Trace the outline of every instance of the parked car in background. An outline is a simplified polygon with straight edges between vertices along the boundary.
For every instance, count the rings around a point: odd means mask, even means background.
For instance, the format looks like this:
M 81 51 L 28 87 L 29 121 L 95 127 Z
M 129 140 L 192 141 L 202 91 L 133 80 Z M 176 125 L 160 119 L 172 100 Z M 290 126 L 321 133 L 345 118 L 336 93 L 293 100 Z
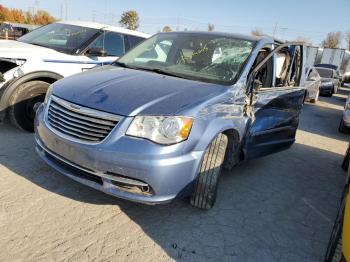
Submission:
M 324 64 L 321 64 L 314 66 L 321 77 L 320 95 L 328 96 L 332 96 L 333 94 L 337 93 L 338 87 L 340 87 L 340 78 L 339 71 L 333 68 L 335 68 L 335 67 L 331 65 L 325 66 Z
M 335 220 L 333 228 L 330 239 L 328 245 L 325 257 L 325 262 L 345 262 L 350 261 L 350 196 L 349 192 L 350 188 L 350 172 L 349 168 L 350 148 L 350 143 L 348 149 L 343 161 L 343 167 L 347 173 L 347 177 L 340 203 L 337 216 Z M 346 162 L 346 167 L 344 164 Z
M 15 23 L 4 22 L 0 24 L 0 39 L 10 40 L 14 40 L 22 36 L 39 27 L 40 26 L 34 25 L 23 24 Z
M 321 82 L 321 78 L 316 68 L 312 67 L 307 69 L 306 70 L 306 79 L 305 83 L 306 91 L 306 95 L 305 99 L 306 101 L 310 101 L 311 103 L 315 103 L 318 101 L 320 90 Z
M 344 133 L 348 133 L 350 129 L 350 94 L 347 99 L 345 104 L 344 109 L 342 116 L 342 118 L 339 125 L 339 132 Z
M 303 45 L 299 43 L 282 43 L 268 37 L 258 37 L 212 32 L 172 32 L 157 34 L 134 48 L 112 65 L 97 68 L 56 82 L 49 89 L 45 101 L 38 110 L 35 124 L 37 152 L 49 164 L 63 174 L 86 185 L 124 199 L 151 204 L 165 203 L 180 197 L 190 196 L 190 202 L 193 206 L 204 209 L 210 209 L 215 203 L 221 167 L 230 168 L 243 161 L 287 149 L 293 144 L 305 95 L 305 88 L 299 85 L 304 73 L 302 54 Z M 281 65 L 276 73 L 276 63 Z
M 0 122 L 7 115 L 13 124 L 22 129 L 32 132 L 36 106 L 43 101 L 49 85 L 61 78 L 87 70 L 98 65 L 109 64 L 149 36 L 146 34 L 117 27 L 95 23 L 78 21 L 80 22 L 59 22 L 47 25 L 33 31 L 16 40 L 0 40 Z

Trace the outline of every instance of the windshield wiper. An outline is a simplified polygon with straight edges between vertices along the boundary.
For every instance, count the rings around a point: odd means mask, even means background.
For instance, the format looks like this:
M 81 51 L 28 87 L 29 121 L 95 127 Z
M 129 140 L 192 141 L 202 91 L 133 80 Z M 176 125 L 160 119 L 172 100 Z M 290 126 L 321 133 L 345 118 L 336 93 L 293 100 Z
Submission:
M 160 74 L 176 77 L 186 79 L 186 78 L 181 75 L 171 72 L 170 72 L 167 70 L 162 69 L 158 68 L 154 68 L 140 67 L 128 65 L 125 63 L 117 61 L 116 60 L 113 64 L 124 68 L 128 68 L 136 70 L 141 70 L 154 72 Z
M 162 69 L 158 68 L 145 68 L 141 67 L 143 68 L 139 68 L 137 69 L 148 71 L 154 72 L 160 74 L 176 77 L 184 79 L 187 79 L 183 76 L 172 72 L 170 72 L 167 70 Z

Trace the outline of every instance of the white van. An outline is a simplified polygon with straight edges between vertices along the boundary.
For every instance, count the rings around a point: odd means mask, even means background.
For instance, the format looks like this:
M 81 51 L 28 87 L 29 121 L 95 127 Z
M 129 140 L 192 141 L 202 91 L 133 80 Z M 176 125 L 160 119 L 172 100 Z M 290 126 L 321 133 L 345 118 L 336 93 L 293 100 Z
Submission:
M 15 41 L 11 40 L 0 40 L 0 122 L 4 120 L 6 116 L 19 128 L 32 132 L 36 106 L 43 101 L 49 85 L 60 79 L 92 68 L 98 65 L 110 64 L 130 49 L 150 36 L 143 33 L 112 26 L 95 23 L 78 21 L 80 22 L 59 22 L 50 24 L 37 29 L 23 36 Z

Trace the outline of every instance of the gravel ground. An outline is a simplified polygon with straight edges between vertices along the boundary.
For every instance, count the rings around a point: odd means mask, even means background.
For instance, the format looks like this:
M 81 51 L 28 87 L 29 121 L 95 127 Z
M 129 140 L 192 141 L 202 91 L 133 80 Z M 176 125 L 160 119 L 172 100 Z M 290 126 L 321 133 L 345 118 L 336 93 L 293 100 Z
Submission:
M 35 153 L 33 135 L 18 131 L 8 125 L 0 126 L 0 261 L 127 261 L 158 261 L 179 260 L 202 261 L 206 260 L 243 261 L 321 261 L 323 257 L 336 213 L 345 174 L 340 167 L 349 136 L 339 134 L 337 130 L 348 90 L 344 88 L 333 98 L 322 98 L 317 105 L 305 104 L 302 114 L 296 142 L 290 150 L 248 162 L 230 171 L 226 171 L 222 177 L 216 206 L 207 212 L 193 208 L 183 199 L 170 204 L 157 206 L 146 206 L 117 199 L 79 184 L 59 174 L 44 164 Z

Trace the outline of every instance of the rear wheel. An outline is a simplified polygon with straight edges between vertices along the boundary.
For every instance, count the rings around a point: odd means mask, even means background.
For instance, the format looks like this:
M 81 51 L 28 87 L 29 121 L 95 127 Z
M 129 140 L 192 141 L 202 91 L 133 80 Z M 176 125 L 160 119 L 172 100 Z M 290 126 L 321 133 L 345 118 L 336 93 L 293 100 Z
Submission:
M 43 102 L 45 98 L 45 95 L 49 86 L 49 83 L 42 81 L 31 81 L 18 86 L 11 95 L 9 102 L 9 116 L 10 120 L 13 124 L 19 128 L 30 132 L 34 132 L 34 127 L 35 109 L 37 108 L 38 104 Z
M 190 200 L 191 205 L 203 209 L 209 209 L 213 207 L 216 199 L 218 182 L 221 171 L 222 164 L 224 160 L 228 140 L 227 136 L 223 134 L 219 134 L 211 143 L 209 147 L 206 151 L 203 159 L 201 165 L 200 171 L 198 175 L 193 193 Z

